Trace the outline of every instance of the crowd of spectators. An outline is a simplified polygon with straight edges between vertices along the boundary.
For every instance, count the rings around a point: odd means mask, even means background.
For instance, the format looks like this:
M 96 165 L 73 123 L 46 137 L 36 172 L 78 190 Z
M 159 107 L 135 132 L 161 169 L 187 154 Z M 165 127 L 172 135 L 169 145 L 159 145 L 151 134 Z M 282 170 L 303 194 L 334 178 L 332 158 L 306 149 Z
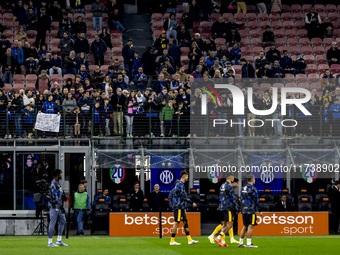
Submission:
M 241 51 L 242 38 L 239 31 L 246 23 L 238 23 L 232 16 L 226 23 L 221 16 L 211 26 L 211 37 L 193 31 L 194 22 L 208 19 L 211 12 L 230 12 L 235 4 L 238 12 L 247 13 L 247 7 L 244 1 L 236 1 L 227 6 L 223 4 L 197 4 L 195 0 L 184 8 L 183 14 L 177 19 L 178 10 L 176 2 L 169 2 L 166 7 L 155 5 L 149 11 L 172 12 L 163 24 L 163 30 L 152 46 L 148 46 L 145 52 L 139 56 L 133 45 L 133 38 L 128 39 L 121 51 L 121 56 L 115 56 L 109 66 L 105 66 L 104 58 L 113 46 L 111 34 L 114 30 L 126 31 L 122 21 L 123 5 L 118 0 L 109 1 L 105 4 L 99 0 L 91 2 L 91 9 L 86 11 L 85 6 L 88 2 L 80 0 L 68 5 L 55 1 L 51 2 L 45 1 L 36 2 L 19 0 L 12 4 L 7 2 L 2 5 L 2 13 L 13 12 L 13 22 L 18 22 L 12 42 L 2 33 L 0 42 L 2 77 L 0 85 L 13 84 L 13 75 L 36 75 L 37 79 L 34 86 L 18 90 L 15 82 L 12 90 L 0 90 L 0 112 L 1 136 L 6 138 L 31 136 L 35 133 L 34 125 L 37 112 L 62 115 L 59 134 L 36 132 L 41 137 L 59 135 L 64 132 L 67 137 L 79 136 L 86 137 L 91 135 L 100 136 L 124 135 L 129 138 L 151 136 L 190 136 L 190 123 L 194 120 L 193 116 L 200 112 L 200 97 L 195 85 L 210 84 L 226 82 L 240 86 L 246 85 L 237 78 L 246 78 L 251 85 L 257 78 L 268 85 L 265 89 L 255 90 L 254 105 L 260 109 L 270 109 L 272 97 L 271 86 L 285 83 L 286 74 L 306 74 L 306 62 L 302 53 L 297 51 L 293 57 L 288 50 L 277 50 L 275 35 L 269 25 L 264 28 L 262 39 L 263 49 L 253 63 L 247 60 L 247 55 Z M 334 75 L 327 69 L 321 80 L 322 93 L 313 89 L 311 101 L 305 105 L 315 113 L 312 117 L 306 116 L 296 110 L 292 112 L 290 117 L 299 119 L 304 125 L 294 131 L 298 134 L 308 134 L 340 135 L 338 107 L 340 96 L 338 77 Z M 319 38 L 332 37 L 333 25 L 326 17 L 323 22 L 313 6 L 305 17 L 306 28 L 310 38 Z M 269 128 L 255 132 L 252 128 L 235 130 L 224 127 L 218 131 L 212 129 L 214 135 L 250 135 L 270 134 L 280 135 L 291 132 L 278 127 Z M 223 104 L 210 107 L 212 116 L 231 116 L 230 110 L 233 104 L 232 95 L 229 90 L 222 93 Z M 50 26 L 53 21 L 59 21 L 57 51 L 51 51 L 45 41 L 46 34 L 54 29 Z M 327 58 L 329 65 L 340 64 L 340 51 L 337 47 L 337 43 L 333 42 L 331 48 L 327 50 Z M 270 7 L 268 3 L 258 3 L 260 13 L 270 9 L 272 13 L 281 12 L 282 6 L 280 1 L 274 1 Z M 84 16 L 90 11 L 93 22 L 92 30 L 96 31 L 93 42 L 88 39 L 89 28 L 84 21 Z M 36 30 L 35 48 L 30 45 L 27 34 L 31 30 Z M 183 61 L 183 47 L 189 47 L 188 62 Z M 103 13 L 109 13 L 108 27 L 103 27 Z M 63 82 L 52 82 L 53 75 L 63 75 Z M 225 43 L 218 46 L 214 41 L 225 38 Z M 283 119 L 278 108 L 274 115 L 279 119 Z M 248 119 L 257 116 L 235 116 Z M 94 70 L 90 70 L 90 63 L 95 65 Z M 145 127 L 151 124 L 151 133 Z M 240 77 L 236 74 L 235 69 L 240 70 Z M 322 118 L 322 132 L 319 126 Z M 302 95 L 290 95 L 297 98 Z M 75 23 L 70 16 L 75 18 Z

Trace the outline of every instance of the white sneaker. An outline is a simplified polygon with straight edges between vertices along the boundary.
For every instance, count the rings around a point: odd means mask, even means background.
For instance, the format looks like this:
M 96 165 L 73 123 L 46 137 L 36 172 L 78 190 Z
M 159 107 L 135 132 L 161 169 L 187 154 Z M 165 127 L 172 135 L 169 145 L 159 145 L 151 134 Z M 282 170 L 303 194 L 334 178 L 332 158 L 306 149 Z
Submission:
M 258 248 L 258 246 L 251 244 L 250 245 L 246 245 L 246 248 Z
M 4 139 L 8 139 L 9 138 L 8 135 L 5 135 Z
M 163 132 L 160 136 L 160 137 L 164 137 L 164 136 Z
M 182 244 L 180 243 L 178 243 L 174 241 L 175 242 L 170 242 L 170 245 L 177 245 L 175 246 L 180 245 Z
M 200 241 L 193 240 L 192 241 L 188 241 L 188 243 L 189 245 L 194 244 L 200 243 L 198 242 Z

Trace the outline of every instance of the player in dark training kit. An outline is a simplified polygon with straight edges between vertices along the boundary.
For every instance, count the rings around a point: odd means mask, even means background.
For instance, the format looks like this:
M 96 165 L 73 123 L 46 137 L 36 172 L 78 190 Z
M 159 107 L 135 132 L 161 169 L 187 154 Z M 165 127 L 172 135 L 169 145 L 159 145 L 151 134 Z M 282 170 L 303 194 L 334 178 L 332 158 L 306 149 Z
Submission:
M 189 200 L 186 193 L 184 184 L 188 179 L 188 171 L 182 171 L 180 175 L 181 179 L 177 181 L 175 187 L 171 191 L 168 198 L 170 207 L 174 210 L 174 220 L 175 222 L 173 226 L 172 231 L 170 245 L 182 245 L 179 243 L 175 242 L 175 236 L 180 222 L 183 221 L 184 227 L 188 241 L 188 244 L 195 244 L 199 242 L 194 240 L 193 240 L 190 235 L 188 226 L 188 222 L 186 217 L 186 213 L 187 203 L 191 203 L 194 207 L 198 206 L 190 200 Z
M 63 192 L 61 186 L 59 182 L 62 178 L 62 172 L 59 168 L 53 171 L 53 176 L 54 178 L 51 183 L 49 193 L 49 200 L 48 205 L 50 213 L 50 220 L 48 234 L 48 247 L 69 246 L 62 242 L 62 235 L 64 228 L 66 222 L 65 211 L 63 207 Z M 52 239 L 54 228 L 58 219 L 59 221 L 57 241 L 56 244 L 53 244 Z
M 236 200 L 235 189 L 238 185 L 238 179 L 233 176 L 228 176 L 225 183 L 222 184 L 220 188 L 219 199 L 219 204 L 218 209 L 220 216 L 221 225 L 216 228 L 214 232 L 218 229 L 221 230 L 219 235 L 215 240 L 220 247 L 229 247 L 225 242 L 225 233 L 231 230 L 232 232 L 233 223 L 236 211 L 239 211 L 239 206 Z M 231 239 L 231 243 L 235 242 L 233 235 L 230 235 Z M 209 240 L 213 239 L 213 236 L 209 236 Z
M 242 188 L 241 193 L 241 211 L 243 218 L 243 224 L 244 226 L 241 231 L 240 235 L 240 239 L 238 247 L 257 248 L 258 246 L 253 245 L 251 242 L 252 235 L 254 226 L 257 225 L 256 218 L 256 213 L 257 211 L 262 215 L 260 208 L 258 195 L 258 191 L 254 185 L 255 183 L 255 179 L 254 175 L 247 175 L 247 184 Z M 247 245 L 243 245 L 243 239 L 247 231 Z

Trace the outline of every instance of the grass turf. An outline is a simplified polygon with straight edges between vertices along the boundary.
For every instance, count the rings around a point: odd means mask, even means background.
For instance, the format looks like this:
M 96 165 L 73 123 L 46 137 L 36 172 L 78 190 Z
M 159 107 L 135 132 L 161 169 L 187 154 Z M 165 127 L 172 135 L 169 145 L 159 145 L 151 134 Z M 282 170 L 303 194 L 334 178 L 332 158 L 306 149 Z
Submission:
M 105 236 L 88 236 L 76 237 L 72 236 L 68 239 L 62 240 L 70 246 L 68 247 L 59 247 L 53 248 L 47 247 L 47 237 L 35 236 L 4 236 L 0 237 L 0 248 L 1 254 L 8 255 L 18 254 L 25 255 L 65 254 L 70 255 L 74 254 L 79 255 L 103 255 L 107 254 L 124 255 L 136 254 L 141 255 L 147 254 L 153 255 L 164 254 L 168 255 L 181 254 L 192 254 L 196 255 L 203 254 L 205 255 L 218 253 L 241 254 L 272 254 L 276 255 L 283 254 L 287 255 L 294 254 L 334 254 L 338 253 L 340 246 L 340 236 L 333 235 L 329 236 L 301 237 L 253 237 L 252 242 L 260 247 L 256 249 L 244 248 L 237 248 L 237 244 L 230 244 L 229 239 L 226 239 L 229 247 L 220 247 L 216 244 L 211 244 L 206 236 L 197 237 L 193 238 L 201 243 L 194 245 L 188 245 L 186 237 L 180 237 L 176 238 L 176 242 L 181 242 L 182 246 L 169 246 L 169 236 L 162 239 L 151 237 L 126 237 L 122 238 Z

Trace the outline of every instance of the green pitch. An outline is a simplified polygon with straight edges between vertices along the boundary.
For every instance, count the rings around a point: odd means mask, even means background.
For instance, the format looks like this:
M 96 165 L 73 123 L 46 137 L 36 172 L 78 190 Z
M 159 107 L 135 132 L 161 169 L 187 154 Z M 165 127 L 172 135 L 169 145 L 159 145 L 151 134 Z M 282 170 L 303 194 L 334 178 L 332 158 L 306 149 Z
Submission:
M 264 254 L 277 255 L 282 254 L 286 255 L 295 254 L 306 254 L 310 255 L 315 254 L 338 254 L 340 246 L 340 236 L 333 235 L 329 236 L 303 237 L 254 237 L 252 242 L 260 247 L 256 249 L 244 248 L 237 248 L 237 244 L 229 244 L 229 237 L 227 240 L 228 248 L 220 247 L 216 244 L 211 244 L 206 236 L 193 238 L 201 242 L 196 245 L 188 245 L 186 237 L 180 237 L 176 238 L 176 242 L 181 242 L 182 246 L 169 246 L 170 237 L 161 239 L 148 237 L 134 237 L 122 238 L 103 236 L 96 236 L 72 237 L 62 240 L 70 246 L 64 247 L 51 248 L 47 247 L 47 237 L 5 236 L 0 237 L 0 248 L 1 254 L 8 255 L 18 254 L 23 255 L 27 255 L 31 254 L 36 255 L 51 255 L 55 254 L 60 255 L 64 254 L 71 255 L 103 255 L 108 254 L 121 255 L 129 255 L 133 254 L 142 255 L 155 255 L 192 254 L 197 255 L 202 254 L 206 255 L 223 253 L 224 254 Z

